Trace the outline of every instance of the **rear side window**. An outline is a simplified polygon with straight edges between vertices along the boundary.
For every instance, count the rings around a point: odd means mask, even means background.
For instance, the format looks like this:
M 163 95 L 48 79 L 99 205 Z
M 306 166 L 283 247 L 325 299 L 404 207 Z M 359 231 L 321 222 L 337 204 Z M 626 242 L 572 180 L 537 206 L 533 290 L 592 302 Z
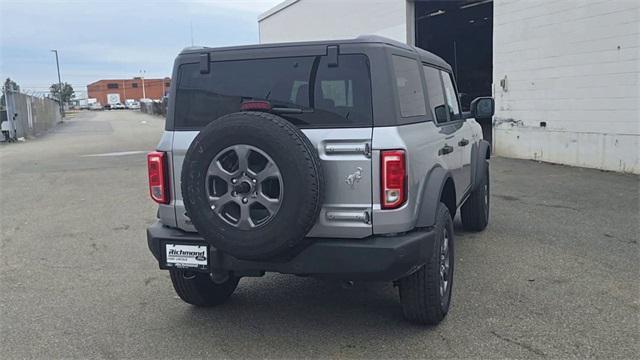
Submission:
M 443 123 L 447 122 L 449 118 L 447 108 L 442 79 L 440 75 L 440 70 L 439 70 L 426 65 L 423 66 L 425 79 L 427 89 L 427 93 L 432 114 L 437 123 Z
M 419 66 L 416 60 L 400 56 L 392 55 L 393 63 L 401 115 L 403 117 L 422 116 L 426 115 L 425 102 L 419 70 Z
M 273 58 L 212 62 L 209 74 L 201 74 L 199 64 L 185 64 L 180 66 L 178 87 L 176 94 L 174 124 L 176 129 L 191 129 L 203 127 L 213 120 L 229 113 L 238 112 L 243 101 L 250 100 L 262 100 L 269 101 L 273 107 L 299 109 L 302 113 L 278 113 L 300 127 L 372 127 L 371 83 L 368 59 L 365 55 L 353 55 L 339 55 L 338 66 L 330 66 L 325 56 Z

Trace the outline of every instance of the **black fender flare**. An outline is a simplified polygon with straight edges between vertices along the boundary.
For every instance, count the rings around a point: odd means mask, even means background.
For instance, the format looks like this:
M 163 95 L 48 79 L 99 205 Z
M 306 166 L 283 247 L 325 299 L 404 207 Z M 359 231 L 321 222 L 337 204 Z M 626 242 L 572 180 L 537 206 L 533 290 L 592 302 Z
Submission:
M 485 173 L 488 166 L 488 162 L 484 160 L 490 159 L 491 151 L 491 145 L 485 140 L 480 140 L 477 145 L 475 143 L 471 151 L 471 156 L 472 166 L 471 171 L 472 191 L 476 189 L 479 185 L 481 180 Z
M 437 210 L 445 183 L 449 179 L 453 179 L 450 171 L 436 165 L 428 174 L 427 180 L 424 183 L 421 194 L 417 221 L 416 222 L 416 227 L 427 227 L 434 226 L 436 221 Z

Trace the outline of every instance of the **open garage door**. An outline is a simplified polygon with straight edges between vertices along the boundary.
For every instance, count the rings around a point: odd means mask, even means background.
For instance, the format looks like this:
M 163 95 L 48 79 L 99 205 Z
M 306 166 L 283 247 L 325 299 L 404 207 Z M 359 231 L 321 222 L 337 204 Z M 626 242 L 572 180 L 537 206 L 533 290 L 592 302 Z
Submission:
M 468 111 L 470 103 L 475 97 L 492 95 L 493 35 L 493 0 L 415 0 L 415 45 L 441 57 L 451 65 L 455 74 L 461 98 L 463 110 Z M 482 126 L 484 138 L 491 142 L 492 138 L 491 119 L 477 119 Z

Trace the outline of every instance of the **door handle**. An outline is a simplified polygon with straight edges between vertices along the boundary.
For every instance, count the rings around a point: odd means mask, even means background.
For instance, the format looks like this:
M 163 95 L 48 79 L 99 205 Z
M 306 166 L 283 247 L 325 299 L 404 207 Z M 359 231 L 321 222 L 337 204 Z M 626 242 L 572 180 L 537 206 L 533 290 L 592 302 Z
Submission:
M 439 155 L 443 155 L 451 153 L 454 149 L 453 146 L 447 145 L 445 143 L 444 147 L 441 148 L 438 153 Z
M 464 138 L 462 138 L 458 143 L 459 146 L 465 146 L 469 144 L 469 140 Z

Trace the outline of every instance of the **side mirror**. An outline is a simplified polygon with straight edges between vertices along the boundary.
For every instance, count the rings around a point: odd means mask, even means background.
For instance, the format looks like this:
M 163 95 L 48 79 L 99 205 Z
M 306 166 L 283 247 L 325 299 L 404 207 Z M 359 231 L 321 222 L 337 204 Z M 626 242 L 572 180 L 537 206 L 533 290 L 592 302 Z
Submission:
M 443 123 L 447 121 L 447 110 L 445 106 L 446 105 L 438 105 L 440 106 L 436 106 L 434 110 L 435 114 L 436 120 L 439 123 Z
M 495 103 L 493 98 L 489 97 L 480 97 L 473 100 L 470 105 L 470 112 L 472 117 L 477 119 L 478 118 L 489 118 L 493 116 L 495 111 Z

